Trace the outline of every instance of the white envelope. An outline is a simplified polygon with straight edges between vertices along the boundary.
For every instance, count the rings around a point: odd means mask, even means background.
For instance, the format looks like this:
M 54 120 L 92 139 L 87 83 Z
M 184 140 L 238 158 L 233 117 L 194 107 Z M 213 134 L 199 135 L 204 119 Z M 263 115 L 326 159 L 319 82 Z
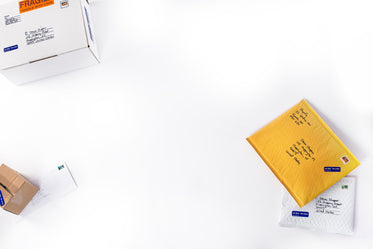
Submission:
M 34 197 L 28 205 L 21 214 L 21 216 L 25 216 L 37 210 L 44 205 L 62 197 L 67 194 L 77 189 L 77 185 L 69 169 L 66 164 L 61 164 L 60 166 L 56 167 L 50 172 L 46 175 L 40 180 L 39 184 L 35 184 L 41 189 Z
M 354 177 L 345 177 L 306 205 L 300 208 L 288 192 L 284 190 L 281 215 L 279 225 L 286 227 L 298 227 L 334 233 L 345 234 L 351 235 L 354 230 L 355 189 L 356 178 Z

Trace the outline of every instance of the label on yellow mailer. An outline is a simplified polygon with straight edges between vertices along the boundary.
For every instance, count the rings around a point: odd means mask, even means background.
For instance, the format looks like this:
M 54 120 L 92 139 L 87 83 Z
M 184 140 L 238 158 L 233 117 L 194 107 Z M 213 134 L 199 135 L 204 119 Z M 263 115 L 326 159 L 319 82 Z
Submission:
M 304 206 L 333 185 L 357 167 L 360 163 L 348 149 L 319 116 L 305 100 L 302 101 L 253 135 L 247 139 L 268 166 L 296 201 L 300 207 Z
M 22 13 L 30 11 L 41 8 L 52 5 L 54 4 L 54 0 L 25 0 L 19 2 L 19 9 L 20 13 Z

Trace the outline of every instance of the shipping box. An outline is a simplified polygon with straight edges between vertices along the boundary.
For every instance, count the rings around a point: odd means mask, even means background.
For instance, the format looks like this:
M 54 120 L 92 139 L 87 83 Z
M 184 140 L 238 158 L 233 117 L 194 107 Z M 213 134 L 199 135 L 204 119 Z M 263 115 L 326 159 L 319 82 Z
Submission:
M 99 63 L 95 37 L 94 35 L 89 5 L 86 0 L 36 0 L 8 1 L 0 0 L 0 69 L 4 76 L 13 82 L 19 84 L 37 80 L 92 65 Z
M 36 187 L 21 175 L 19 173 L 3 164 L 0 167 L 0 205 L 3 209 L 18 215 L 27 205 L 39 190 L 37 187 Z

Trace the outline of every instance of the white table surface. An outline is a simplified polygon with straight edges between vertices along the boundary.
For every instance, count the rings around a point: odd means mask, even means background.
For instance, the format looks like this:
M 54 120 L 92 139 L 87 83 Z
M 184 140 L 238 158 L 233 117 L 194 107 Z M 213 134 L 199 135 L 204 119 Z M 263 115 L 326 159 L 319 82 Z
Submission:
M 339 248 L 373 248 L 373 202 L 371 189 L 373 176 L 373 99 L 372 95 L 373 67 L 373 4 L 371 0 L 352 1 L 338 0 L 180 0 L 106 0 L 92 2 L 93 19 L 102 61 L 100 65 L 18 87 L 0 76 L 0 160 L 28 177 L 37 178 L 63 160 L 68 163 L 79 185 L 78 190 L 42 208 L 31 216 L 19 219 L 0 209 L 0 248 L 9 249 L 125 248 L 246 249 Z M 278 227 L 282 186 L 247 142 L 246 138 L 302 99 L 308 100 L 362 163 L 352 174 L 358 176 L 355 236 L 346 236 Z

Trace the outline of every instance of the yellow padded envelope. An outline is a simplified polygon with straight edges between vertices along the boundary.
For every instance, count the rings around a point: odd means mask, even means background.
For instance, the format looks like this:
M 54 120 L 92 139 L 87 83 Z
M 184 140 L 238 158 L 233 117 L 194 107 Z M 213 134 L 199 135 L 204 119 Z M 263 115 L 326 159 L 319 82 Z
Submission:
M 302 101 L 247 139 L 268 166 L 292 196 L 301 208 L 311 201 L 357 167 L 360 163 L 348 149 L 326 124 L 305 100 Z

